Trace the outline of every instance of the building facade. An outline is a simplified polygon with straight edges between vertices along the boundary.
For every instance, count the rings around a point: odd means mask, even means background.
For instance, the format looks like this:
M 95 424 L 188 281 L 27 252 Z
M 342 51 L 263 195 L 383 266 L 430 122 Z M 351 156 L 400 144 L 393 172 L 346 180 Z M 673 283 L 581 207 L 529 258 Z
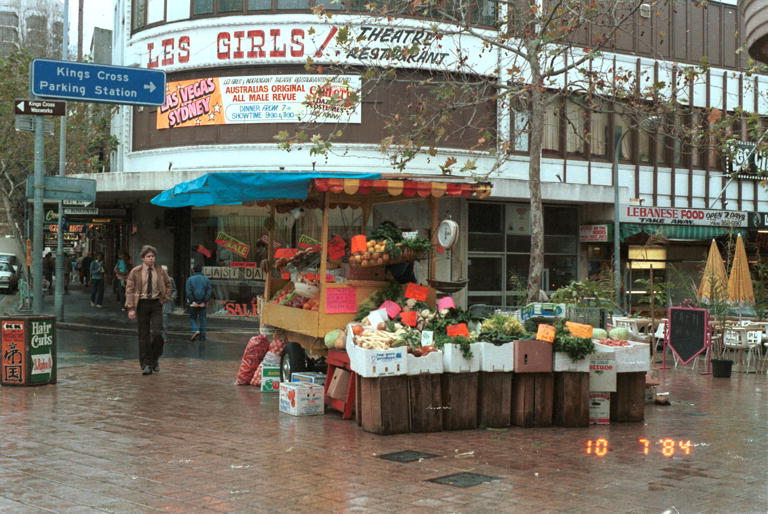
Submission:
M 480 37 L 434 37 L 430 16 L 404 16 L 395 20 L 367 16 L 364 3 L 314 0 L 116 0 L 113 63 L 163 70 L 167 73 L 167 102 L 161 107 L 121 107 L 113 120 L 113 132 L 120 142 L 111 173 L 98 175 L 98 205 L 105 209 L 121 209 L 127 217 L 117 220 L 133 253 L 144 243 L 155 243 L 181 284 L 196 248 L 204 248 L 209 272 L 219 281 L 220 312 L 227 314 L 224 304 L 247 305 L 258 290 L 260 276 L 233 275 L 225 269 L 243 256 L 215 256 L 218 239 L 229 236 L 255 249 L 264 228 L 265 211 L 258 206 L 168 210 L 147 203 L 156 193 L 209 172 L 276 171 L 392 172 L 391 163 L 378 151 L 386 116 L 410 109 L 408 90 L 395 87 L 367 90 L 362 76 L 366 66 L 375 65 L 425 80 L 435 71 L 461 71 L 465 61 L 449 48 L 460 47 L 475 73 L 492 77 L 507 57 L 501 50 L 484 50 Z M 705 257 L 708 240 L 741 231 L 759 248 L 768 199 L 757 172 L 765 170 L 763 156 L 747 154 L 752 167 L 734 175 L 720 149 L 672 136 L 663 127 L 647 131 L 629 123 L 617 110 L 587 111 L 577 99 L 566 98 L 549 109 L 545 122 L 542 180 L 545 228 L 545 270 L 541 289 L 551 292 L 573 280 L 590 278 L 611 267 L 612 237 L 621 237 L 625 289 L 631 302 L 636 280 L 646 278 L 651 267 L 662 281 L 669 263 L 692 276 Z M 527 274 L 530 245 L 527 115 L 500 102 L 480 108 L 479 119 L 502 141 L 511 141 L 509 154 L 501 165 L 490 153 L 478 150 L 464 134 L 443 140 L 432 155 L 419 155 L 406 166 L 407 174 L 439 175 L 438 165 L 449 155 L 474 160 L 479 174 L 492 170 L 493 197 L 482 201 L 452 201 L 441 204 L 442 213 L 460 221 L 463 237 L 441 270 L 470 280 L 460 299 L 469 304 L 518 305 Z M 768 76 L 745 72 L 745 55 L 740 53 L 742 14 L 735 2 L 675 2 L 643 4 L 600 62 L 606 70 L 626 70 L 655 82 L 677 83 L 679 67 L 707 61 L 708 67 L 683 92 L 681 113 L 662 123 L 694 127 L 705 123 L 710 112 L 739 110 L 768 116 Z M 275 135 L 301 124 L 307 115 L 301 103 L 309 92 L 322 90 L 332 84 L 337 92 L 360 91 L 361 102 L 348 112 L 327 114 L 325 134 L 341 123 L 350 128 L 336 144 L 342 150 L 318 157 L 306 149 L 287 152 L 276 144 Z M 466 8 L 479 30 L 492 31 L 496 3 L 481 0 Z M 425 230 L 428 216 L 420 217 L 415 209 L 380 214 L 413 229 Z M 620 234 L 613 234 L 614 192 L 611 167 L 614 154 L 619 159 Z M 366 41 L 364 48 L 342 46 L 338 41 L 340 27 L 351 27 L 348 39 Z M 752 143 L 746 123 L 733 128 L 734 139 L 747 148 Z M 347 64 L 344 73 L 308 71 L 308 65 Z M 665 249 L 653 259 L 638 251 L 650 242 Z M 316 222 L 310 215 L 299 222 L 299 229 L 311 233 Z M 579 33 L 575 43 L 587 45 L 593 35 Z M 417 54 L 402 54 L 407 45 L 418 45 Z M 333 17 L 318 17 L 318 8 L 333 12 Z M 286 226 L 284 238 L 295 237 Z

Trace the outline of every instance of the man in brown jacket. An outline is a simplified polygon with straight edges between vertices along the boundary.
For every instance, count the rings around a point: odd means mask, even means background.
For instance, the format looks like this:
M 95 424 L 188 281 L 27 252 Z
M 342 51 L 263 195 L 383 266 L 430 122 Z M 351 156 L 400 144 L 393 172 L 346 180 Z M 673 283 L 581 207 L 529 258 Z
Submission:
M 162 335 L 162 314 L 163 304 L 171 299 L 171 285 L 169 276 L 160 267 L 155 265 L 157 250 L 152 246 L 146 245 L 141 248 L 140 256 L 142 264 L 133 268 L 129 273 L 126 282 L 126 295 L 125 306 L 128 311 L 128 319 L 138 319 L 139 360 L 143 375 L 148 375 L 159 371 L 158 359 L 162 355 L 164 342 Z

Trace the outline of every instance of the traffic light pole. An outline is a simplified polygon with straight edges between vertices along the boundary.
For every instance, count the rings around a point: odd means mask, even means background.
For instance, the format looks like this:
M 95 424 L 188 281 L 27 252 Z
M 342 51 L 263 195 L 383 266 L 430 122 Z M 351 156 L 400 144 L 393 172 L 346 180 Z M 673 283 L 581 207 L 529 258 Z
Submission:
M 63 249 L 64 227 L 64 205 L 62 201 L 58 201 L 58 224 L 55 273 L 55 288 L 54 311 L 57 321 L 63 321 L 64 318 L 63 299 L 65 279 L 65 273 L 69 273 L 70 270 L 65 266 Z M 66 114 L 61 117 L 60 124 L 59 166 L 58 175 L 65 176 L 66 154 Z M 67 48 L 68 44 L 68 18 L 69 0 L 64 0 L 64 18 L 62 48 L 62 60 L 67 60 L 68 54 Z

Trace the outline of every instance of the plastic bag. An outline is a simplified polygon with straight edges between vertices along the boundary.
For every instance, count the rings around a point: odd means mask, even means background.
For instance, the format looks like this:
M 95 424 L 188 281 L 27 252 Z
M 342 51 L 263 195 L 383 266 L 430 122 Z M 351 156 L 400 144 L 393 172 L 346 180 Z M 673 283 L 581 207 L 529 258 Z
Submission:
M 236 385 L 248 385 L 252 380 L 256 372 L 269 349 L 270 343 L 266 336 L 262 335 L 258 335 L 251 338 L 245 348 L 238 373 L 236 377 Z

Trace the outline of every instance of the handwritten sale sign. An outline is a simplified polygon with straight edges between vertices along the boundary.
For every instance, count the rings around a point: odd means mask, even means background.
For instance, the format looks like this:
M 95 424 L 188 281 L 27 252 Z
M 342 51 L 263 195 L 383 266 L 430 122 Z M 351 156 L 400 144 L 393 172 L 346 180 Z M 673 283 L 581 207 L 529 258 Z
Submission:
M 446 334 L 450 337 L 468 337 L 469 333 L 467 325 L 464 323 L 457 324 L 446 326 Z
M 326 289 L 326 313 L 357 313 L 356 289 L 352 287 L 330 287 Z
M 428 287 L 419 285 L 411 282 L 407 284 L 404 294 L 405 298 L 415 299 L 415 300 L 424 302 L 427 300 L 429 289 L 428 291 Z
M 565 325 L 567 329 L 573 337 L 586 338 L 592 338 L 593 331 L 593 327 L 591 325 L 575 323 L 575 322 L 566 321 Z
M 556 331 L 555 327 L 551 325 L 544 324 L 540 324 L 539 323 L 536 338 L 538 340 L 553 343 L 555 339 Z
M 243 258 L 246 258 L 250 250 L 250 246 L 223 232 L 219 232 L 216 237 L 216 244 L 230 250 L 234 253 Z

